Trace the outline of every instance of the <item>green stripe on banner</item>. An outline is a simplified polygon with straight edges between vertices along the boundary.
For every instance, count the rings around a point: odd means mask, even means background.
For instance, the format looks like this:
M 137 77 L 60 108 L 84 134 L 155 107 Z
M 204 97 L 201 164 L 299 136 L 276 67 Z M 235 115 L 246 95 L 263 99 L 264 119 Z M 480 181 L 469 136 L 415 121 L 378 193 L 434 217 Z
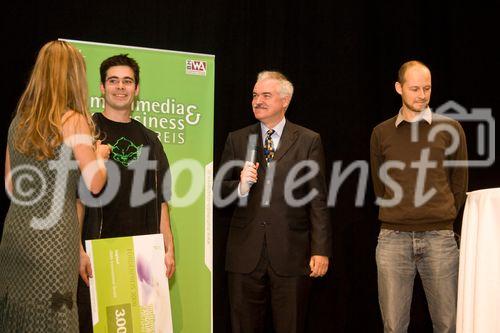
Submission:
M 140 67 L 140 93 L 132 117 L 158 133 L 171 166 L 173 192 L 170 207 L 171 224 L 175 242 L 176 274 L 169 280 L 174 332 L 200 333 L 212 331 L 212 237 L 211 188 L 212 178 L 214 91 L 215 64 L 214 56 L 210 55 L 76 41 L 69 41 L 82 52 L 86 60 L 91 112 L 103 112 L 104 104 L 99 88 L 100 83 L 99 66 L 104 59 L 117 54 L 126 53 L 137 61 Z

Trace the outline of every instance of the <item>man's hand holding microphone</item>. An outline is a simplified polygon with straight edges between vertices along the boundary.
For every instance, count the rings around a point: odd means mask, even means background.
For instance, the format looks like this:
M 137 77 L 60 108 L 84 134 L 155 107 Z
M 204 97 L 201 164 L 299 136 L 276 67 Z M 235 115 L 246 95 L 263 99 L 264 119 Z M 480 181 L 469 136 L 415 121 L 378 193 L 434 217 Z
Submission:
M 240 174 L 239 193 L 242 196 L 246 196 L 250 190 L 251 186 L 256 183 L 258 179 L 258 175 L 257 171 L 260 163 L 256 162 L 256 148 L 253 148 L 250 152 L 249 156 Z

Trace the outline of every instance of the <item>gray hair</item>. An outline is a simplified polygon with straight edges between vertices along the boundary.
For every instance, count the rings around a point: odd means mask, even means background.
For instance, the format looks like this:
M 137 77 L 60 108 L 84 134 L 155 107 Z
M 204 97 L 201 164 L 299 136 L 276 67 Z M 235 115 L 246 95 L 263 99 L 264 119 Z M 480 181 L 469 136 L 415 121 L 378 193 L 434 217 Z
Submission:
M 281 97 L 288 96 L 291 98 L 293 94 L 294 88 L 292 83 L 287 79 L 285 75 L 277 71 L 263 71 L 259 73 L 258 72 L 257 81 L 257 82 L 260 81 L 268 79 L 274 79 L 278 81 L 279 81 L 280 87 L 280 95 Z

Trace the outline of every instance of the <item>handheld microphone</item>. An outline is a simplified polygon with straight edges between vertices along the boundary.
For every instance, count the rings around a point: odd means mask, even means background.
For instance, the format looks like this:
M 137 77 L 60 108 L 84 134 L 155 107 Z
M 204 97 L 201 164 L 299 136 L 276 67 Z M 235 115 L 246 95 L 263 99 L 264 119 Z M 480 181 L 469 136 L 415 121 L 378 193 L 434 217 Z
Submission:
M 258 135 L 256 134 L 251 134 L 248 141 L 247 148 L 246 162 L 249 162 L 255 165 L 255 164 L 257 160 L 257 143 Z M 255 183 L 253 182 L 248 182 L 248 185 L 251 186 Z
M 249 155 L 248 162 L 253 163 L 251 164 L 255 164 L 257 155 L 257 147 L 255 146 L 250 150 Z

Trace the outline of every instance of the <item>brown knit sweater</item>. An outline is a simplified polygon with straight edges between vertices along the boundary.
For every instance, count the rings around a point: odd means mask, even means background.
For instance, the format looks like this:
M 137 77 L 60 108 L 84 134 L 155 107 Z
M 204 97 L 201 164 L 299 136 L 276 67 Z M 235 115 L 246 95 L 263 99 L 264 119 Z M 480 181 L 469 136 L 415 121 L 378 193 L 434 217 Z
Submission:
M 389 205 L 379 202 L 379 218 L 382 222 L 382 228 L 404 231 L 423 231 L 452 229 L 458 211 L 464 201 L 467 188 L 468 172 L 466 167 L 447 166 L 445 161 L 467 160 L 467 150 L 464 131 L 458 122 L 447 117 L 433 113 L 431 124 L 424 120 L 413 123 L 403 121 L 396 127 L 396 116 L 381 123 L 374 128 L 371 138 L 371 171 L 375 194 L 379 200 L 385 201 L 396 198 L 399 191 L 402 196 Z M 417 163 L 427 154 L 430 163 L 435 165 L 425 170 L 425 178 L 422 167 L 420 171 L 421 183 L 424 187 L 419 190 L 416 185 L 419 171 Z M 384 163 L 397 160 L 386 172 L 388 178 L 379 172 Z M 455 133 L 458 148 L 452 152 L 444 152 L 453 144 L 454 136 L 450 132 Z M 429 140 L 429 136 L 433 131 L 435 135 L 434 140 Z M 414 127 L 413 135 L 418 134 L 416 142 L 412 136 L 412 127 Z

